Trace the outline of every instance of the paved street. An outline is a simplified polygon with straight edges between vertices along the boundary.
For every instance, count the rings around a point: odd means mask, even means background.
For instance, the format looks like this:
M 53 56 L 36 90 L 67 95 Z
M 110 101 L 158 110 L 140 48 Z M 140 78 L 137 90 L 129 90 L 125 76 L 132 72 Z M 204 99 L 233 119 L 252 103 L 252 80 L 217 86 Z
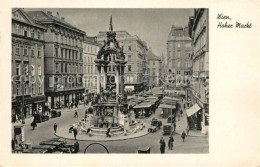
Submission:
M 34 131 L 30 125 L 32 118 L 26 119 L 25 132 L 25 139 L 26 143 L 32 143 L 33 146 L 38 145 L 41 141 L 50 139 L 55 137 L 53 127 L 54 123 L 58 123 L 58 128 L 70 124 L 77 122 L 84 117 L 85 110 L 88 106 L 84 107 L 82 104 L 78 109 L 78 118 L 73 118 L 75 109 L 68 110 L 66 109 L 62 111 L 62 116 L 55 118 L 50 118 L 50 120 L 42 123 L 38 123 L 38 125 Z M 162 128 L 156 132 L 140 137 L 132 139 L 115 141 L 109 141 L 97 142 L 104 145 L 108 149 L 110 153 L 136 153 L 139 146 L 146 146 L 151 147 L 151 153 L 160 153 L 159 146 L 159 141 L 162 136 Z M 209 153 L 209 148 L 208 137 L 203 136 L 199 137 L 188 136 L 183 143 L 179 134 L 174 134 L 174 149 L 170 151 L 166 148 L 166 153 Z M 94 144 L 87 149 L 87 153 L 104 153 L 105 149 L 99 145 Z M 98 143 L 93 141 L 79 141 L 80 147 L 79 153 L 83 153 L 85 149 L 88 145 L 94 143 Z M 181 131 L 183 129 L 181 121 L 184 120 L 184 115 L 177 123 L 176 132 Z M 148 118 L 150 119 L 154 117 L 159 118 L 160 116 L 161 109 L 157 109 L 155 113 Z M 159 93 L 161 89 L 157 88 L 153 88 L 153 93 Z M 163 136 L 167 145 L 168 141 L 168 136 Z M 164 122 L 167 120 L 165 119 L 160 119 Z M 75 142 L 72 140 L 67 140 L 70 142 Z

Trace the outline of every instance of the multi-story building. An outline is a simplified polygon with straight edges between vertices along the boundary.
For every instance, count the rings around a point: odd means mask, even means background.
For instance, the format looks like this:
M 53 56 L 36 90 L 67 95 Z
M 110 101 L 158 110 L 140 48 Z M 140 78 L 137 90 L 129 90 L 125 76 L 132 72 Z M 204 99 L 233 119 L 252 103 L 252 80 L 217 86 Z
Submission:
M 169 34 L 167 42 L 167 62 L 168 70 L 174 75 L 176 82 L 176 87 L 185 85 L 188 77 L 190 75 L 189 70 L 190 65 L 189 62 L 189 56 L 191 52 L 192 49 L 191 44 L 191 39 L 189 36 L 188 31 L 188 27 L 176 27 L 173 25 Z
M 27 13 L 38 23 L 42 25 L 46 28 L 44 35 L 45 43 L 45 47 L 44 51 L 45 55 L 44 59 L 45 68 L 44 72 L 45 76 L 45 92 L 46 98 L 51 108 L 66 106 L 71 102 L 74 102 L 80 100 L 85 90 L 82 83 L 83 71 L 83 62 L 82 58 L 83 50 L 83 40 L 85 32 L 77 28 L 66 22 L 64 17 L 60 17 L 58 12 L 55 17 L 50 11 L 45 12 L 43 11 L 28 11 Z
M 147 84 L 151 87 L 152 86 L 157 86 L 161 85 L 162 81 L 162 62 L 160 58 L 158 57 L 153 53 L 151 48 L 149 48 L 148 52 L 147 61 L 147 65 L 148 63 L 147 68 L 148 66 L 147 70 L 147 74 L 149 78 L 149 83 Z
M 27 14 L 23 9 L 13 9 L 12 12 L 12 114 L 20 115 L 27 117 L 39 112 L 42 112 L 44 107 L 45 102 L 44 89 L 44 81 L 43 83 L 44 75 L 44 40 L 43 35 L 46 28 L 38 24 L 31 18 Z
M 97 54 L 99 51 L 102 44 L 98 43 L 96 37 L 87 37 L 87 35 L 84 39 L 83 44 L 83 71 L 84 77 L 83 75 L 83 80 L 85 91 L 86 96 L 87 96 L 89 100 L 93 94 L 96 93 L 97 83 L 97 76 L 96 63 L 94 62 L 97 58 Z
M 193 71 L 190 93 L 191 103 L 194 105 L 198 105 L 201 109 L 197 114 L 197 129 L 202 129 L 202 132 L 207 132 L 209 123 L 208 124 L 209 106 L 209 13 L 208 9 L 194 9 L 194 16 L 189 18 L 189 33 L 192 39 L 193 52 L 192 57 L 192 73 Z
M 126 65 L 125 72 L 125 89 L 128 91 L 139 91 L 143 90 L 147 83 L 147 78 L 143 76 L 147 71 L 146 64 L 147 54 L 148 50 L 146 42 L 142 41 L 138 36 L 134 35 L 134 36 L 130 35 L 127 31 L 115 31 L 117 35 L 117 39 L 119 43 L 119 45 L 123 48 L 127 63 Z M 114 81 L 115 70 L 115 66 L 111 63 L 108 67 L 107 72 L 108 70 L 108 84 L 112 82 L 109 81 Z M 106 38 L 106 32 L 100 32 L 97 36 L 97 41 L 99 42 L 103 42 Z M 108 59 L 115 59 L 115 57 L 111 57 Z

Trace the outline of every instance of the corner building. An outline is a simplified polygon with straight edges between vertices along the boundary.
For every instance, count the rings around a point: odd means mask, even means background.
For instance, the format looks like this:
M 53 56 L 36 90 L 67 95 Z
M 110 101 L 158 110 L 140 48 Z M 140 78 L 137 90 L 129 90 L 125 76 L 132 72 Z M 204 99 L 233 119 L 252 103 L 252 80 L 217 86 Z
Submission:
M 197 119 L 196 128 L 200 130 L 201 129 L 203 133 L 207 133 L 209 124 L 209 10 L 204 8 L 194 9 L 194 16 L 189 18 L 189 33 L 192 39 L 193 53 L 191 58 L 192 62 L 192 73 L 193 71 L 190 93 L 190 97 L 192 105 L 197 105 L 200 107 L 200 111 L 197 112 Z
M 82 82 L 83 72 L 83 59 L 82 61 L 83 48 L 82 44 L 85 32 L 77 28 L 66 22 L 64 17 L 60 17 L 58 12 L 55 16 L 48 10 L 46 14 L 44 11 L 28 11 L 27 13 L 40 24 L 46 28 L 46 32 L 44 33 L 45 45 L 44 54 L 45 52 L 45 61 L 44 59 L 45 68 L 44 72 L 45 76 L 45 93 L 50 108 L 54 108 L 67 107 L 69 102 L 73 102 L 81 100 L 84 90 Z
M 43 112 L 44 104 L 45 100 L 44 91 L 44 82 L 42 82 L 44 77 L 44 40 L 43 35 L 46 28 L 38 24 L 31 18 L 27 14 L 23 9 L 12 9 L 12 14 L 12 67 L 12 114 L 26 117 L 30 116 L 34 114 Z
M 186 85 L 187 80 L 190 75 L 190 69 L 189 71 L 190 65 L 189 56 L 192 50 L 191 43 L 191 39 L 189 36 L 188 31 L 188 27 L 177 27 L 173 25 L 169 34 L 167 42 L 167 60 L 168 72 L 172 73 L 175 78 L 176 82 L 176 86 L 178 87 Z

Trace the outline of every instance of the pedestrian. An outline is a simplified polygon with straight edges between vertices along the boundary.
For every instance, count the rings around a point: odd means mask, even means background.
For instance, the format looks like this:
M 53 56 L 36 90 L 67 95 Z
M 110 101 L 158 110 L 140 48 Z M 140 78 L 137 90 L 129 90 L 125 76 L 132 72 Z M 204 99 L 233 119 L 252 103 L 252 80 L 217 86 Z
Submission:
M 77 153 L 79 150 L 79 145 L 78 141 L 76 141 L 73 146 L 73 153 Z
M 165 142 L 163 138 L 164 137 L 161 137 L 160 142 L 160 148 L 161 154 L 164 154 L 165 152 Z
M 74 118 L 77 117 L 78 119 L 78 115 L 77 110 L 75 110 L 74 117 Z
M 181 135 L 181 138 L 183 139 L 183 143 L 185 140 L 186 134 L 184 130 Z
M 174 139 L 172 135 L 169 137 L 168 146 L 169 150 L 172 150 L 173 149 L 173 145 Z
M 187 124 L 186 133 L 188 137 L 189 131 L 189 126 Z
M 75 127 L 73 130 L 74 137 L 76 141 L 77 132 L 77 129 Z
M 55 122 L 54 126 L 54 130 L 56 134 L 57 128 L 57 124 Z
M 111 137 L 110 132 L 110 130 L 112 129 L 108 128 L 106 133 L 106 137 Z
M 184 111 L 180 110 L 181 118 L 183 113 L 183 112 Z
M 37 127 L 37 124 L 35 120 L 33 120 L 33 123 L 32 121 L 31 125 L 34 131 L 35 127 Z
M 175 121 L 173 125 L 174 127 L 174 133 L 176 129 L 176 124 Z

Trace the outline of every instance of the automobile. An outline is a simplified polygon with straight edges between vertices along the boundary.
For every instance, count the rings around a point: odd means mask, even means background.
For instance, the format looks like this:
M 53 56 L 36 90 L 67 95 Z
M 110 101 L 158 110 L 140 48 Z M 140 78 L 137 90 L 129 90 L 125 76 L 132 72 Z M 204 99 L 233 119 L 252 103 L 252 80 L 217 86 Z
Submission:
M 155 118 L 154 117 L 151 121 L 151 126 L 154 126 L 159 127 L 157 126 L 162 125 L 162 121 L 159 120 Z
M 167 118 L 167 123 L 174 123 L 175 121 L 175 116 L 171 116 Z
M 49 116 L 48 115 L 38 114 L 34 114 L 34 121 L 37 123 L 39 123 L 49 120 Z
M 163 135 L 170 135 L 172 132 L 172 128 L 171 124 L 170 124 L 166 123 L 168 124 L 163 124 Z
M 146 154 L 150 154 L 151 150 L 151 148 L 146 146 L 142 146 L 144 147 L 139 147 L 137 151 L 139 155 L 141 153 L 142 155 L 142 153 Z
M 51 117 L 53 118 L 62 116 L 61 115 L 61 111 L 53 110 L 51 112 Z

